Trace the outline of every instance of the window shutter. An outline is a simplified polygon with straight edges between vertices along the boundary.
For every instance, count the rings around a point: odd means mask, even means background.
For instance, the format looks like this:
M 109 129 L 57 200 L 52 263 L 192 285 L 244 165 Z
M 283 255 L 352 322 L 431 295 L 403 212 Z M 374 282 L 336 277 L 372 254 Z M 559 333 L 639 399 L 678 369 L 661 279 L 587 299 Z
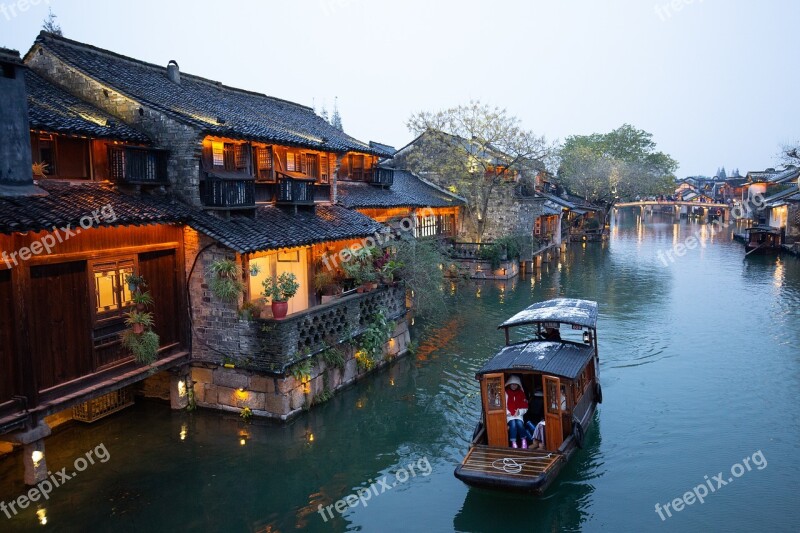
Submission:
M 303 174 L 307 174 L 308 170 L 308 167 L 306 157 L 307 159 L 307 154 L 303 153 L 299 153 L 300 165 L 300 172 Z

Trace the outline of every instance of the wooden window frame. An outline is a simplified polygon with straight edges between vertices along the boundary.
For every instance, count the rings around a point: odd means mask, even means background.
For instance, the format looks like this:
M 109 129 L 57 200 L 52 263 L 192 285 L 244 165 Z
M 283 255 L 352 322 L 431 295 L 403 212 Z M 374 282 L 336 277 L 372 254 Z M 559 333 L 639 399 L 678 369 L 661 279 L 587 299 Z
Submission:
M 139 272 L 138 255 L 122 255 L 90 260 L 87 266 L 87 270 L 89 278 L 89 285 L 90 295 L 92 324 L 94 328 L 105 326 L 123 321 L 129 308 L 123 301 L 123 294 L 125 281 L 121 274 L 121 269 L 126 268 L 131 268 L 134 273 Z M 97 308 L 97 292 L 96 288 L 95 273 L 103 271 L 115 271 L 119 282 L 117 298 L 120 303 L 118 309 L 106 312 L 99 312 Z M 109 264 L 114 262 L 116 267 L 112 269 L 98 267 Z

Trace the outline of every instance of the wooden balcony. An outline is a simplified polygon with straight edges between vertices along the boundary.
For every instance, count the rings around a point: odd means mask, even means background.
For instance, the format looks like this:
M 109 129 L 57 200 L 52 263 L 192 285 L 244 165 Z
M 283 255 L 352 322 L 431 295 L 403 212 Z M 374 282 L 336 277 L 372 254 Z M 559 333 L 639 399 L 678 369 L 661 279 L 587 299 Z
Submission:
M 276 200 L 276 204 L 281 205 L 291 205 L 295 206 L 304 205 L 314 205 L 315 192 L 313 179 L 305 179 L 293 177 L 277 171 L 278 181 L 278 188 Z
M 381 310 L 392 321 L 406 314 L 406 291 L 402 284 L 393 287 L 384 286 L 367 293 L 354 293 L 292 315 L 280 320 L 268 319 L 258 319 L 251 322 L 252 333 L 258 340 L 252 344 L 259 347 L 249 360 L 248 368 L 279 373 L 301 358 L 324 350 L 329 342 L 343 342 L 359 335 L 366 329 L 372 316 Z
M 167 183 L 167 151 L 146 148 L 125 146 L 109 146 L 109 165 L 111 177 L 115 182 L 122 183 L 144 185 L 150 184 L 159 185 Z
M 376 186 L 391 187 L 393 183 L 394 171 L 393 169 L 377 167 L 376 168 L 369 170 L 367 174 L 368 182 Z
M 207 175 L 201 190 L 204 207 L 214 209 L 225 209 L 229 210 L 242 209 L 255 209 L 255 179 L 240 173 L 220 172 L 214 172 Z

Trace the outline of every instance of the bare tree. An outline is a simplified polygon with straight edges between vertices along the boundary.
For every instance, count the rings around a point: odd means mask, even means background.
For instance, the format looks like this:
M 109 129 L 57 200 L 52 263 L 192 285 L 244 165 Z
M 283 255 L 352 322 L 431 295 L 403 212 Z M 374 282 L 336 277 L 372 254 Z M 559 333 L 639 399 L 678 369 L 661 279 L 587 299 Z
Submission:
M 419 112 L 408 119 L 407 126 L 418 137 L 404 162 L 412 170 L 425 176 L 466 199 L 465 217 L 474 229 L 476 240 L 481 240 L 489 222 L 487 218 L 490 203 L 502 182 L 516 179 L 520 172 L 530 172 L 531 168 L 543 169 L 553 155 L 553 147 L 546 142 L 545 138 L 522 128 L 518 118 L 510 115 L 506 110 L 473 101 L 467 104 L 435 112 Z
M 47 18 L 43 22 L 42 29 L 47 32 L 52 33 L 59 36 L 63 36 L 62 30 L 60 26 L 56 21 L 57 17 L 52 11 L 52 8 L 49 8 Z

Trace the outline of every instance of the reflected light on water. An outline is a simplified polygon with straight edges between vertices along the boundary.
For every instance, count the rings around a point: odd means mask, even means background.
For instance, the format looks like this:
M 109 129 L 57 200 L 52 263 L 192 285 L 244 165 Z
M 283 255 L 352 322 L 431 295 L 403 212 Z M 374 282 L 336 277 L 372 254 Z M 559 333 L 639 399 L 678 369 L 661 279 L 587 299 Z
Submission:
M 780 256 L 776 260 L 775 270 L 773 276 L 773 285 L 778 289 L 782 288 L 784 281 L 784 263 L 782 262 Z
M 40 525 L 45 526 L 48 522 L 46 509 L 42 508 L 42 509 L 37 510 L 36 514 Z

